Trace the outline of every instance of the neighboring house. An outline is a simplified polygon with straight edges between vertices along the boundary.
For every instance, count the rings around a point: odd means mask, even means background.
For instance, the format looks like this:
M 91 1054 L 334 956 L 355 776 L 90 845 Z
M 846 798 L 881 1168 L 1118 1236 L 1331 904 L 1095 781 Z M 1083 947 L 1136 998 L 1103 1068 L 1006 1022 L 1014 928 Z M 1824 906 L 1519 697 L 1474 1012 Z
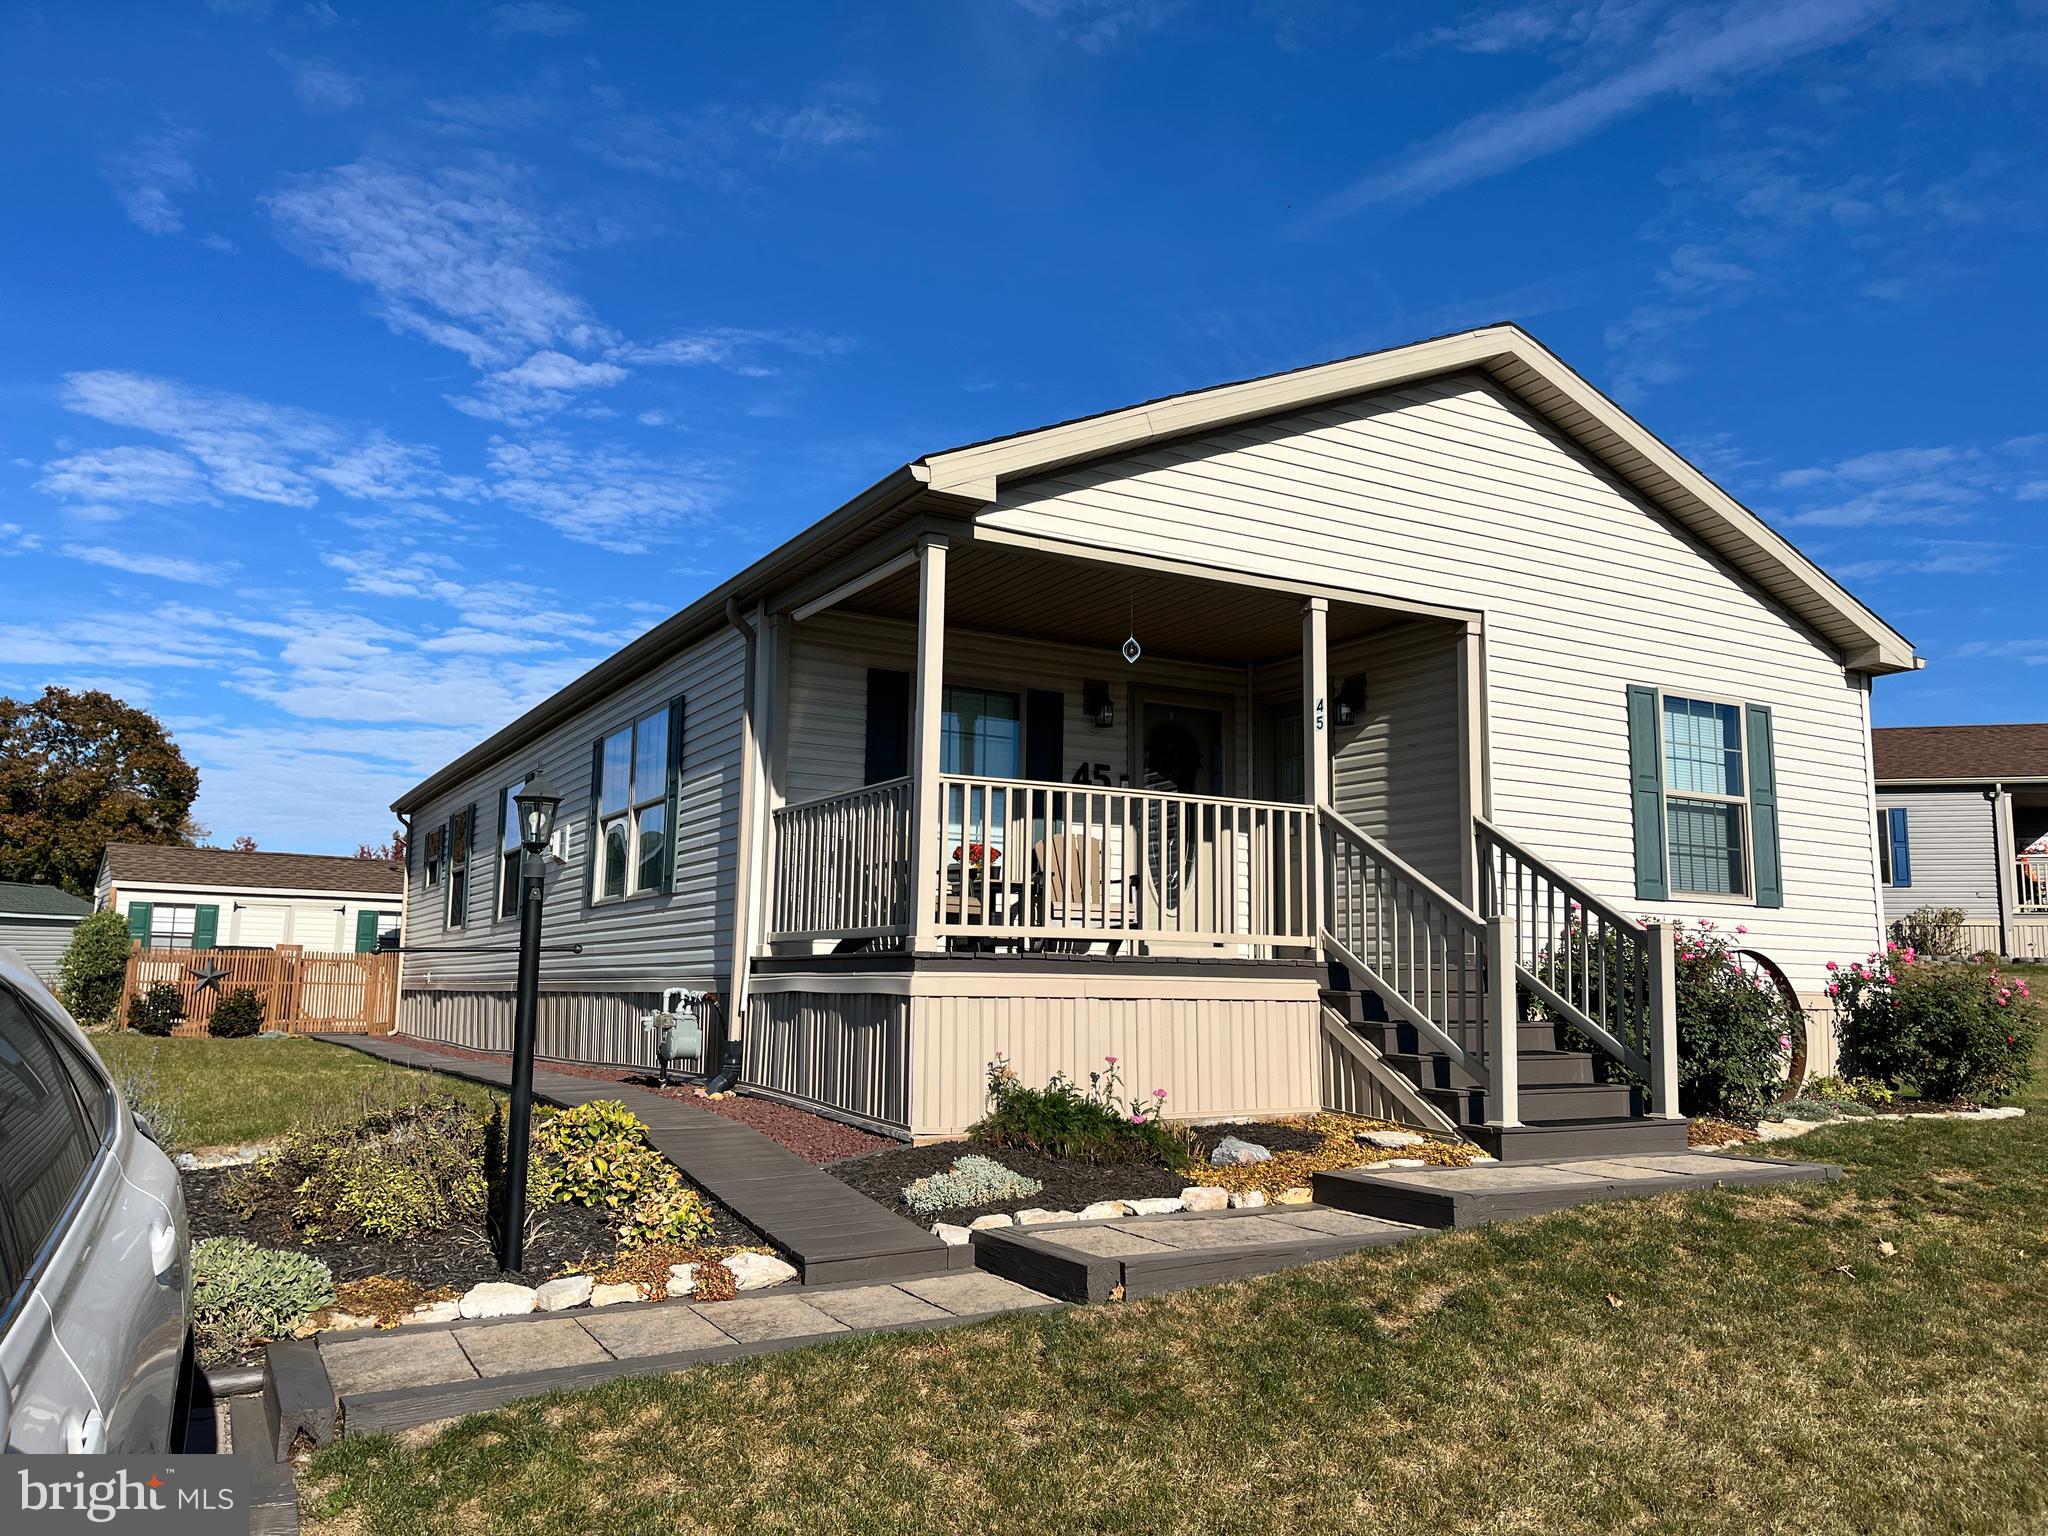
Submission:
M 1872 734 L 1886 917 L 1892 921 L 1922 907 L 1953 907 L 1965 912 L 1967 946 L 2016 958 L 2048 959 L 2048 723 L 1882 728 Z
M 285 944 L 316 952 L 369 952 L 387 935 L 394 942 L 402 927 L 405 870 L 397 861 L 176 846 L 113 844 L 105 850 L 95 891 L 96 906 L 125 914 L 132 937 L 150 948 L 272 948 Z
M 37 976 L 56 989 L 58 962 L 68 947 L 78 921 L 93 910 L 92 904 L 59 888 L 47 885 L 0 882 L 0 949 L 14 950 Z
M 927 456 L 897 470 L 400 797 L 411 849 L 402 1030 L 463 1045 L 507 1049 L 513 1008 L 516 858 L 505 802 L 537 763 L 567 798 L 546 904 L 538 1046 L 543 1057 L 647 1062 L 640 1014 L 676 985 L 726 993 L 746 1087 L 906 1136 L 955 1135 L 981 1114 L 987 1063 L 1003 1052 L 1026 1081 L 1085 1074 L 1117 1055 L 1124 1082 L 1190 1118 L 1341 1108 L 1497 1122 L 1635 1125 L 1625 1091 L 1573 1085 L 1580 1066 L 1557 1052 L 1513 1051 L 1515 985 L 1544 985 L 1554 1009 L 1619 1029 L 1610 1053 L 1640 1069 L 1671 1054 L 1648 1029 L 1660 943 L 1636 916 L 1737 924 L 1816 1003 L 1827 962 L 1867 953 L 1881 933 L 1868 737 L 1870 679 L 1917 666 L 1910 643 L 1522 331 L 1500 326 L 1149 403 Z M 1570 927 L 1575 915 L 1611 933 L 1607 962 Z M 1519 965 L 1482 918 L 1515 916 Z M 1827 1063 L 1826 1009 L 1815 1008 L 1812 1053 Z

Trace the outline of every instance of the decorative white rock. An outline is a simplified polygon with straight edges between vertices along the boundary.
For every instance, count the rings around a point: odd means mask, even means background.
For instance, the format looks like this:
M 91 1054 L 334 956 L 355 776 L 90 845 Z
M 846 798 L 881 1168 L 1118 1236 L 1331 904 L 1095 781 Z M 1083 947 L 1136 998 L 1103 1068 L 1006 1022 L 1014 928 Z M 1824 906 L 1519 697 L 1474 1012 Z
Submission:
M 1274 1197 L 1275 1203 L 1282 1205 L 1302 1205 L 1312 1203 L 1313 1197 L 1311 1188 L 1303 1186 L 1294 1186 L 1283 1190 Z
M 969 1231 L 987 1230 L 1012 1226 L 1015 1222 L 1010 1215 L 1002 1213 L 990 1213 L 974 1218 L 968 1225 Z
M 1147 1216 L 1173 1213 L 1180 1211 L 1184 1208 L 1181 1200 L 1176 1197 L 1148 1197 L 1127 1202 L 1132 1214 Z
M 318 1331 L 324 1333 L 362 1330 L 376 1327 L 380 1321 L 376 1315 L 355 1314 L 339 1310 L 327 1310 L 318 1315 Z
M 947 1246 L 963 1246 L 970 1242 L 970 1231 L 967 1227 L 954 1224 L 938 1223 L 933 1226 L 932 1230 Z
M 533 1288 L 510 1282 L 484 1282 L 472 1288 L 461 1297 L 458 1306 L 460 1317 L 466 1319 L 490 1318 L 522 1315 L 534 1312 L 536 1305 L 536 1292 Z
M 1376 1130 L 1360 1133 L 1358 1139 L 1363 1143 L 1382 1149 L 1401 1149 L 1424 1145 L 1427 1138 L 1415 1132 L 1387 1130 Z
M 594 1285 L 587 1303 L 594 1308 L 637 1301 L 641 1299 L 640 1286 L 632 1283 Z
M 1265 1193 L 1261 1189 L 1231 1193 L 1229 1203 L 1231 1208 L 1236 1209 L 1260 1208 L 1266 1206 L 1267 1200 Z
M 721 1261 L 733 1275 L 737 1291 L 747 1291 L 771 1287 L 796 1279 L 799 1273 L 794 1266 L 779 1258 L 764 1254 L 743 1252 L 729 1256 Z
M 458 1302 L 451 1300 L 422 1303 L 413 1308 L 406 1321 L 414 1323 L 442 1323 L 456 1321 L 460 1315 Z
M 695 1288 L 694 1273 L 696 1265 L 685 1263 L 670 1266 L 669 1277 L 666 1286 L 666 1294 L 672 1298 L 681 1298 L 692 1294 Z
M 1078 1219 L 1085 1220 L 1115 1219 L 1133 1213 L 1130 1203 L 1118 1200 L 1096 1201 L 1083 1208 L 1078 1214 Z
M 1212 1165 L 1225 1166 L 1237 1166 L 1254 1164 L 1270 1160 L 1272 1154 L 1268 1148 L 1234 1136 L 1225 1136 L 1211 1152 L 1208 1160 Z
M 1426 1160 L 1418 1158 L 1404 1158 L 1387 1159 L 1375 1166 L 1382 1168 L 1423 1168 L 1428 1166 Z
M 1181 1198 L 1183 1209 L 1191 1212 L 1225 1210 L 1229 1205 L 1229 1192 L 1221 1187 L 1207 1186 L 1193 1186 L 1182 1189 Z
M 1029 1208 L 1015 1213 L 1015 1224 L 1020 1227 L 1073 1221 L 1075 1219 L 1072 1213 L 1042 1208 Z
M 588 1275 L 573 1275 L 548 1281 L 536 1289 L 536 1302 L 539 1310 L 550 1312 L 578 1307 L 589 1301 L 594 1289 L 594 1279 Z

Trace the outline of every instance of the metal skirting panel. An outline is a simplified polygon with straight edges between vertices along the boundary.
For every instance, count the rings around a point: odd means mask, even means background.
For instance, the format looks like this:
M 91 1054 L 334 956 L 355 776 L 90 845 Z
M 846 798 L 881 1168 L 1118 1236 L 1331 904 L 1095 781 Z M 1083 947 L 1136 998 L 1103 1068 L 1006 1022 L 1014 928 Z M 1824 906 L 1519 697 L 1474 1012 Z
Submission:
M 811 992 L 755 993 L 749 1002 L 742 1083 L 794 1100 L 816 1104 L 876 1125 L 908 1132 L 909 999 L 900 995 Z
M 535 1053 L 541 1060 L 656 1069 L 652 1038 L 641 1026 L 641 1015 L 661 1007 L 659 992 L 543 992 L 539 995 Z M 477 1051 L 510 1053 L 515 996 L 509 991 L 408 991 L 401 1002 L 399 1034 Z M 685 1057 L 672 1065 L 687 1074 L 698 1070 L 698 1063 Z
M 1171 1118 L 1208 1119 L 1312 1112 L 1317 1106 L 1317 1001 L 1312 993 L 1299 999 L 1219 1000 L 1197 996 L 1116 998 L 1001 995 L 926 997 L 913 999 L 910 1071 L 912 1130 L 919 1137 L 962 1134 L 984 1111 L 988 1065 L 1000 1051 L 1024 1083 L 1042 1086 L 1056 1071 L 1084 1084 L 1114 1056 L 1124 1098 L 1148 1099 L 1154 1089 L 1166 1089 L 1165 1113 Z

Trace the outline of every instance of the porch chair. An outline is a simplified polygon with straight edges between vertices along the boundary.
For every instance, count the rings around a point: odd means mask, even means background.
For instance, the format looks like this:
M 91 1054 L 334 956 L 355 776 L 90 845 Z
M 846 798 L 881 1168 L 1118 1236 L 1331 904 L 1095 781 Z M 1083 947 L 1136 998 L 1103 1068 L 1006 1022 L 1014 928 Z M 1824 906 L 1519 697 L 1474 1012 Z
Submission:
M 1138 926 L 1137 875 L 1113 882 L 1106 877 L 1105 851 L 1101 840 L 1082 830 L 1052 832 L 1034 845 L 1037 919 L 1048 926 L 1073 925 L 1075 938 L 1046 938 L 1042 947 L 1049 952 L 1086 953 L 1095 941 L 1107 942 L 1109 954 L 1118 953 L 1124 940 L 1110 936 L 1118 929 Z

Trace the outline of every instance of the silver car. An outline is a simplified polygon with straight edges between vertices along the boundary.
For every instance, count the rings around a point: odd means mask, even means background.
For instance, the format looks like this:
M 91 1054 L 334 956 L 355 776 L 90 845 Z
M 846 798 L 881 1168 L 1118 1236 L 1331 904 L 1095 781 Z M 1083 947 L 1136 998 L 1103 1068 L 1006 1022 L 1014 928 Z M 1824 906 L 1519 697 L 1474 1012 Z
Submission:
M 175 1167 L 142 1129 L 84 1036 L 59 1003 L 13 954 L 0 950 L 0 1414 L 7 1451 L 41 1453 L 147 1453 L 181 1448 L 190 1382 L 188 1230 Z

